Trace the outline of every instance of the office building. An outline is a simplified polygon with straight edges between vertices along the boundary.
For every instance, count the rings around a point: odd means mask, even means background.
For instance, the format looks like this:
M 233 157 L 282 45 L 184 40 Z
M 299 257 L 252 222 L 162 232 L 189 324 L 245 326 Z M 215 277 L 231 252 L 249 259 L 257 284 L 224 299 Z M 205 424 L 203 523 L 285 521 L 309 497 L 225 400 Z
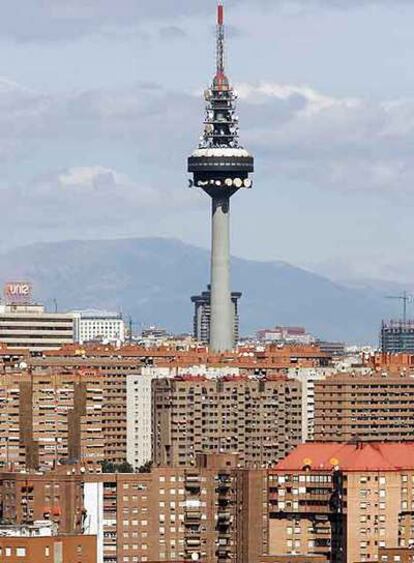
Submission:
M 314 433 L 315 440 L 324 441 L 337 441 L 348 442 L 353 440 L 366 441 L 405 441 L 414 440 L 414 378 L 402 375 L 391 375 L 374 373 L 365 375 L 340 374 L 329 377 L 322 381 L 315 382 L 314 387 L 315 404 Z
M 267 466 L 281 459 L 296 445 L 301 442 L 302 423 L 301 398 L 301 385 L 299 381 L 282 377 L 229 377 L 211 378 L 192 376 L 183 376 L 174 378 L 153 380 L 153 457 L 155 464 L 163 466 L 186 466 L 194 464 L 197 453 L 238 453 L 240 464 L 244 467 L 262 467 Z
M 408 320 L 402 321 L 400 320 L 382 321 L 380 337 L 380 345 L 383 353 L 405 353 L 414 354 L 414 320 Z
M 310 561 L 309 557 L 316 557 L 332 563 L 348 563 L 378 561 L 383 549 L 407 548 L 412 544 L 414 521 L 414 443 L 378 443 L 369 444 L 313 443 L 301 445 L 269 471 L 268 481 L 269 491 L 269 555 L 274 556 L 276 561 Z
M 194 304 L 193 329 L 193 336 L 196 341 L 208 344 L 210 340 L 210 327 L 211 307 L 210 303 L 211 297 L 211 290 L 209 284 L 207 291 L 203 291 L 200 295 L 191 297 L 191 299 Z M 238 303 L 242 294 L 239 292 L 231 292 L 231 301 L 233 320 L 233 343 L 234 347 L 238 343 L 239 337 L 239 320 Z
M 73 311 L 75 336 L 75 341 L 81 344 L 93 341 L 97 342 L 110 343 L 120 345 L 124 343 L 126 336 L 125 325 L 121 314 L 95 310 L 87 310 L 83 311 Z
M 44 306 L 40 305 L 24 304 L 7 304 L 5 305 L 0 305 L 0 342 L 12 348 L 27 349 L 33 352 L 42 352 L 46 350 L 55 349 L 74 342 L 74 320 L 72 314 L 58 313 L 47 312 Z

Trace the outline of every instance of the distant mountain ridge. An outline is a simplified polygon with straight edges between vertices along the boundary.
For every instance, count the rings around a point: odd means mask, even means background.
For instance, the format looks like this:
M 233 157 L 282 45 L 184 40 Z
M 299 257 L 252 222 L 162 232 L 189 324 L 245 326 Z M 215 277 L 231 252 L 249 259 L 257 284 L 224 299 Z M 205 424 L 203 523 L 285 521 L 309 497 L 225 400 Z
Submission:
M 149 238 L 115 240 L 71 241 L 48 243 L 35 243 L 0 254 L 0 284 L 13 280 L 27 280 L 33 282 L 36 298 L 51 308 L 55 298 L 60 310 L 87 308 L 100 308 L 119 311 L 131 316 L 138 325 L 157 324 L 175 332 L 191 332 L 193 311 L 190 296 L 204 290 L 209 280 L 209 251 L 173 239 Z M 382 289 L 373 292 L 370 288 L 348 286 L 280 261 L 259 262 L 233 257 L 232 262 L 232 288 L 243 293 L 240 305 L 241 334 L 251 334 L 261 328 L 283 324 L 304 326 L 317 336 L 328 339 L 341 340 L 351 343 L 377 343 L 380 320 L 389 316 L 394 309 L 385 301 Z

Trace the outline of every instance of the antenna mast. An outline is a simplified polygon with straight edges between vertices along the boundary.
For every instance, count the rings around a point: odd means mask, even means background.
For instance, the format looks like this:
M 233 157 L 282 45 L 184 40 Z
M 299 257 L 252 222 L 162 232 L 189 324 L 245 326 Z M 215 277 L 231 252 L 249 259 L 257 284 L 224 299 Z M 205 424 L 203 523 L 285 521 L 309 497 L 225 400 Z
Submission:
M 225 68 L 225 40 L 224 17 L 224 5 L 219 3 L 217 7 L 217 71 L 216 76 L 219 81 L 223 80 L 225 76 L 224 72 Z

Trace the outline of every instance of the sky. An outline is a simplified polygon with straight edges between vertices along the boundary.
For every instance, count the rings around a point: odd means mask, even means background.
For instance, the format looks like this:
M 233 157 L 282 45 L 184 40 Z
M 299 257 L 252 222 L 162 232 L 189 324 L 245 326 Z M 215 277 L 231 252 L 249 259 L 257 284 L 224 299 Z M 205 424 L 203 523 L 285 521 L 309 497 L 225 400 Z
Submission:
M 214 45 L 215 0 L 24 0 L 24 11 L 9 0 L 2 5 L 0 23 L 0 209 L 0 249 L 40 241 L 154 236 L 173 237 L 204 247 L 210 246 L 209 197 L 187 187 L 186 158 L 196 148 L 202 128 L 203 112 L 202 92 L 214 75 Z M 232 253 L 238 256 L 263 260 L 280 260 L 340 279 L 378 278 L 410 284 L 414 273 L 414 67 L 414 3 L 410 0 L 226 0 L 225 5 L 227 26 L 227 72 L 238 92 L 241 141 L 256 157 L 254 189 L 236 194 L 232 200 Z

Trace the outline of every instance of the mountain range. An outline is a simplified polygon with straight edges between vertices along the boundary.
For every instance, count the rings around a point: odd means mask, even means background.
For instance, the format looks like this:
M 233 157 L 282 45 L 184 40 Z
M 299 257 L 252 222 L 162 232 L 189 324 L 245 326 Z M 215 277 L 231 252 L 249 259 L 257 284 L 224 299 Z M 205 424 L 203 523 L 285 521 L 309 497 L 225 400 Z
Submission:
M 190 297 L 205 289 L 209 278 L 209 251 L 173 239 L 151 238 L 36 243 L 0 253 L 0 283 L 24 280 L 33 283 L 35 299 L 52 309 L 55 299 L 60 310 L 91 308 L 120 311 L 134 320 L 137 332 L 141 326 L 155 325 L 164 327 L 174 332 L 191 332 L 193 311 Z M 384 299 L 390 284 L 336 282 L 317 274 L 280 261 L 262 262 L 232 257 L 232 289 L 243 293 L 240 305 L 241 335 L 253 334 L 257 329 L 279 325 L 302 325 L 319 338 L 362 344 L 377 343 L 380 320 L 396 314 L 398 305 Z

